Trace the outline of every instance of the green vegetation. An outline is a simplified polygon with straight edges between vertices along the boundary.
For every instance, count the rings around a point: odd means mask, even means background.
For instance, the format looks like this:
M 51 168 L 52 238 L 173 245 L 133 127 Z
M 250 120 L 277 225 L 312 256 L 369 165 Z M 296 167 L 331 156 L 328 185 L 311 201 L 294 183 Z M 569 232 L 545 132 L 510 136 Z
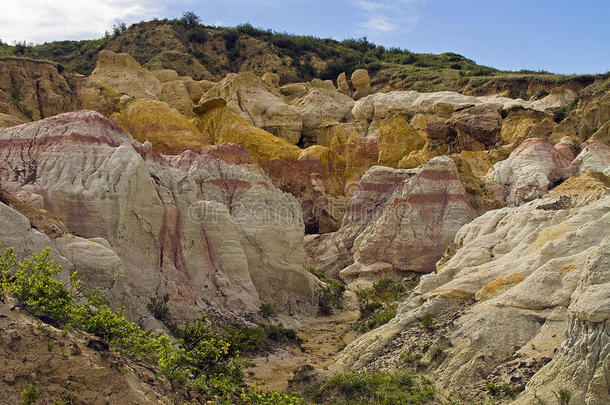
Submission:
M 421 324 L 422 328 L 429 330 L 433 328 L 434 326 L 434 320 L 432 314 L 429 312 L 425 312 L 423 316 L 422 315 Z
M 147 304 L 147 308 L 154 318 L 162 322 L 167 322 L 169 318 L 169 311 L 167 305 L 162 301 L 158 300 L 155 298 L 151 298 Z
M 569 404 L 571 400 L 571 392 L 567 389 L 561 389 L 557 392 L 553 392 L 557 400 L 559 405 L 569 405 Z
M 22 404 L 25 405 L 31 405 L 35 404 L 38 399 L 39 395 L 40 395 L 38 391 L 37 392 L 36 384 L 32 382 L 22 391 Z
M 275 316 L 275 310 L 272 304 L 268 303 L 262 303 L 260 307 L 259 312 L 262 317 L 267 319 L 272 317 Z
M 297 339 L 294 331 L 272 326 L 265 328 L 260 336 L 252 329 L 244 330 L 231 329 L 220 335 L 206 322 L 205 317 L 173 329 L 175 340 L 164 334 L 154 335 L 125 318 L 122 312 L 113 311 L 99 292 L 82 293 L 75 273 L 72 274 L 70 287 L 66 288 L 55 277 L 61 270 L 61 266 L 54 266 L 47 248 L 44 252 L 22 261 L 17 260 L 13 250 L 8 248 L 0 258 L 0 296 L 11 295 L 18 299 L 19 305 L 37 316 L 45 315 L 65 329 L 72 328 L 93 334 L 106 341 L 115 352 L 135 360 L 155 365 L 170 384 L 176 394 L 187 399 L 192 391 L 218 403 L 296 404 L 296 397 L 284 394 L 260 392 L 257 387 L 252 388 L 245 385 L 242 367 L 241 350 L 245 351 L 267 339 L 280 341 Z M 23 403 L 35 403 L 38 396 L 37 388 L 33 382 L 23 392 Z
M 373 329 L 390 321 L 396 314 L 397 302 L 404 294 L 407 288 L 404 284 L 396 282 L 390 278 L 384 278 L 373 285 L 373 287 L 361 290 L 357 292 L 361 316 L 356 328 L 363 332 Z
M 416 374 L 403 371 L 398 371 L 391 373 L 384 373 L 377 371 L 371 372 L 351 372 L 335 374 L 327 381 L 321 385 L 312 389 L 306 396 L 317 403 L 339 403 L 343 402 L 351 404 L 420 404 L 433 403 L 435 396 L 435 390 L 433 384 L 425 378 Z
M 318 309 L 320 314 L 324 315 L 328 315 L 332 314 L 333 308 L 341 309 L 342 307 L 341 301 L 343 293 L 345 290 L 345 285 L 336 280 L 328 279 L 325 286 L 319 289 L 316 293 L 318 300 Z

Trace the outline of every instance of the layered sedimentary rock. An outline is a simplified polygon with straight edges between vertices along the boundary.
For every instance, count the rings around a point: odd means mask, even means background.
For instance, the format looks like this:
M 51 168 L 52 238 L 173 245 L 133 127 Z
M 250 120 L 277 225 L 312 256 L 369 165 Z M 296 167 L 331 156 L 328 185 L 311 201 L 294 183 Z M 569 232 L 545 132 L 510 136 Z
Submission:
M 281 97 L 279 90 L 269 86 L 262 80 L 252 73 L 248 72 L 244 72 L 237 74 L 230 74 L 203 95 L 199 103 L 204 103 L 213 99 L 220 98 L 224 99 L 227 103 L 228 108 L 250 123 L 292 143 L 296 144 L 300 138 L 302 125 L 301 116 L 296 108 L 287 104 Z
M 436 273 L 423 277 L 412 296 L 400 305 L 397 316 L 387 324 L 361 337 L 346 347 L 333 368 L 337 370 L 358 368 L 385 369 L 401 366 L 400 353 L 417 344 L 409 338 L 414 323 L 428 316 L 438 322 L 427 335 L 430 343 L 443 348 L 442 356 L 424 362 L 421 367 L 437 382 L 448 388 L 468 387 L 482 391 L 486 382 L 526 386 L 516 403 L 530 403 L 534 397 L 550 402 L 554 401 L 553 392 L 568 389 L 576 403 L 600 404 L 607 399 L 608 387 L 607 372 L 610 359 L 608 329 L 610 289 L 608 284 L 610 200 L 607 187 L 603 195 L 577 201 L 563 194 L 533 201 L 518 207 L 490 211 L 461 228 L 446 255 L 437 265 Z
M 385 268 L 398 274 L 408 272 L 426 273 L 432 271 L 436 262 L 461 226 L 473 219 L 474 213 L 467 199 L 465 190 L 459 180 L 454 162 L 449 157 L 437 157 L 420 168 L 408 170 L 374 166 L 365 173 L 347 207 L 342 228 L 334 234 L 308 240 L 308 248 L 311 257 L 321 265 L 340 270 L 336 266 L 350 264 L 339 257 L 352 254 L 353 264 L 342 271 L 343 277 L 347 274 L 349 279 L 356 278 L 360 272 L 367 273 L 367 267 L 378 262 L 386 263 Z M 337 246 L 344 246 L 345 251 L 337 250 Z M 327 263 L 334 258 L 335 263 Z
M 333 84 L 314 79 L 308 86 L 305 94 L 294 99 L 291 104 L 297 107 L 302 118 L 303 126 L 303 138 L 302 142 L 304 146 L 309 146 L 315 144 L 323 144 L 326 142 L 319 142 L 320 135 L 324 133 L 324 128 L 330 123 L 339 123 L 351 120 L 352 116 L 351 112 L 355 102 L 349 97 L 337 91 Z
M 533 138 L 525 141 L 514 151 L 510 155 L 507 159 L 495 164 L 485 178 L 486 188 L 491 191 L 496 197 L 510 205 L 518 205 L 541 196 L 563 178 L 565 170 L 571 161 L 560 153 L 547 139 Z
M 196 316 L 199 310 L 214 311 L 224 315 L 256 310 L 262 301 L 297 310 L 307 310 L 313 302 L 313 285 L 309 274 L 303 269 L 304 255 L 302 246 L 303 226 L 299 204 L 293 197 L 276 189 L 265 176 L 248 165 L 229 163 L 222 158 L 226 153 L 197 154 L 188 151 L 174 157 L 166 157 L 152 150 L 149 144 L 139 144 L 112 122 L 92 111 L 79 111 L 0 131 L 0 153 L 2 157 L 1 184 L 9 191 L 33 200 L 40 196 L 45 209 L 58 214 L 73 234 L 83 238 L 103 238 L 107 246 L 129 271 L 124 286 L 131 289 L 129 303 L 140 311 L 151 296 L 166 301 L 171 311 L 178 319 Z M 78 252 L 81 246 L 78 241 L 53 242 L 59 250 Z

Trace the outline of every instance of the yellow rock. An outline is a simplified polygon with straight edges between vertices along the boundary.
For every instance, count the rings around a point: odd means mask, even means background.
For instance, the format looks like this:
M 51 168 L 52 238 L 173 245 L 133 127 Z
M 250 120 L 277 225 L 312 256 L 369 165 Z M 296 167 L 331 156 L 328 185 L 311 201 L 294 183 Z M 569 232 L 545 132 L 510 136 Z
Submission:
M 558 186 L 553 189 L 546 195 L 550 197 L 558 197 L 564 195 L 570 196 L 573 204 L 584 205 L 600 198 L 610 189 L 610 177 L 607 176 L 600 172 L 588 172 L 586 173 L 576 174 L 572 176 Z
M 349 195 L 353 194 L 362 175 L 369 168 L 377 163 L 378 159 L 378 147 L 375 139 L 365 138 L 360 137 L 357 132 L 350 128 L 344 127 L 339 129 L 331 141 L 330 146 L 330 150 L 341 156 L 345 163 L 345 167 L 343 176 L 345 183 L 345 195 Z
M 518 284 L 524 280 L 524 275 L 521 273 L 514 273 L 501 276 L 488 283 L 479 290 L 475 295 L 475 299 L 478 301 L 494 298 Z
M 194 112 L 198 115 L 195 120 L 195 125 L 205 137 L 212 140 L 216 144 L 231 142 L 243 145 L 252 155 L 258 163 L 264 163 L 272 160 L 285 158 L 290 159 L 297 159 L 303 151 L 298 147 L 291 144 L 285 140 L 277 137 L 268 132 L 253 125 L 228 109 L 224 100 L 220 99 L 212 99 L 196 107 Z
M 467 193 L 470 203 L 477 212 L 482 213 L 491 209 L 496 209 L 503 206 L 502 202 L 495 198 L 491 192 L 487 191 L 482 180 L 489 170 L 495 163 L 508 157 L 509 151 L 507 150 L 493 149 L 489 151 L 463 151 L 458 154 L 450 155 L 456 165 L 460 179 Z
M 514 147 L 518 146 L 527 136 L 528 131 L 530 127 L 539 123 L 547 117 L 544 113 L 537 111 L 523 109 L 519 109 L 511 112 L 507 117 L 502 120 L 501 137 L 504 143 L 509 144 L 515 143 L 515 141 L 520 140 Z
M 130 133 L 137 140 L 141 142 L 149 141 L 155 150 L 165 154 L 178 154 L 186 150 L 193 150 L 198 151 L 210 144 L 209 138 L 204 137 L 200 131 L 183 115 L 163 102 L 147 99 L 133 99 L 118 113 L 114 114 L 110 117 L 121 126 L 125 131 Z
M 378 164 L 396 168 L 403 157 L 413 151 L 421 149 L 425 143 L 425 139 L 402 117 L 385 118 L 377 131 L 379 153 Z
M 403 157 L 400 161 L 398 165 L 399 168 L 414 168 L 419 166 L 425 163 L 429 160 L 435 157 L 443 155 L 449 154 L 449 145 L 443 145 L 439 148 L 433 149 L 428 148 L 428 143 L 427 141 L 422 149 L 412 152 L 408 155 Z
M 610 121 L 608 121 L 600 127 L 588 140 L 590 142 L 596 142 L 605 143 L 606 145 L 610 145 Z
M 110 87 L 119 93 L 124 93 L 134 97 L 157 99 L 157 95 L 161 90 L 161 84 L 157 78 L 149 71 L 141 67 L 133 57 L 125 53 L 116 53 L 107 50 L 103 50 L 99 53 L 95 70 L 91 74 L 88 81 L 100 85 L 104 85 Z
M 344 193 L 345 183 L 344 177 L 345 165 L 345 160 L 339 155 L 328 147 L 326 147 L 319 145 L 313 145 L 302 151 L 301 156 L 313 156 L 317 157 L 325 168 L 326 187 L 326 191 L 335 195 L 341 195 Z

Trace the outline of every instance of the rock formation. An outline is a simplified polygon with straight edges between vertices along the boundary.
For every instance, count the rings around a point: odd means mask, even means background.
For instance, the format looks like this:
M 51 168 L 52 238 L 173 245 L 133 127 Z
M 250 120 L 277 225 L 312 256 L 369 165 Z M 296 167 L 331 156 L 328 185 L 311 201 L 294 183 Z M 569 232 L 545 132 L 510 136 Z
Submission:
M 0 120 L 6 123 L 1 126 L 12 126 L 21 121 L 37 120 L 79 108 L 80 103 L 64 76 L 59 73 L 55 65 L 47 62 L 18 58 L 0 58 L 0 113 L 15 117 L 10 119 L 6 117 Z
M 83 111 L 61 115 L 31 124 L 0 130 L 2 165 L 0 181 L 8 191 L 26 196 L 31 200 L 40 195 L 45 209 L 58 214 L 73 234 L 86 238 L 103 238 L 129 271 L 128 284 L 132 305 L 140 310 L 151 296 L 164 300 L 178 319 L 191 318 L 201 309 L 217 312 L 224 316 L 257 309 L 261 301 L 307 311 L 312 302 L 313 286 L 310 276 L 303 268 L 304 254 L 302 246 L 303 226 L 299 204 L 293 197 L 276 189 L 263 174 L 243 165 L 230 164 L 214 154 L 183 153 L 174 157 L 166 157 L 153 151 L 149 144 L 139 144 L 112 122 L 93 112 Z M 73 252 L 79 246 L 67 241 Z
M 214 87 L 206 92 L 199 102 L 201 103 L 218 98 L 224 99 L 227 103 L 228 108 L 250 123 L 294 144 L 300 140 L 302 124 L 301 117 L 296 108 L 287 104 L 281 97 L 279 91 L 269 86 L 263 81 L 252 73 L 245 72 L 237 74 L 231 74 L 221 81 Z
M 607 231 L 610 200 L 606 192 L 604 197 L 595 197 L 585 205 L 571 202 L 570 196 L 554 197 L 533 201 L 519 207 L 490 211 L 466 225 L 459 231 L 452 246 L 437 266 L 436 273 L 423 277 L 414 294 L 400 306 L 398 315 L 387 324 L 359 338 L 341 353 L 334 370 L 365 367 L 384 369 L 400 362 L 399 353 L 418 344 L 410 339 L 407 332 L 413 323 L 428 315 L 437 319 L 439 328 L 444 317 L 452 320 L 448 329 L 427 344 L 440 344 L 444 349 L 441 359 L 423 365 L 437 382 L 447 387 L 483 386 L 487 382 L 518 384 L 535 374 L 516 403 L 530 403 L 534 397 L 547 401 L 554 401 L 553 393 L 562 388 L 569 389 L 576 403 L 601 404 L 608 391 L 607 372 L 608 368 L 608 311 L 602 307 L 610 299 L 608 284 L 608 242 Z
M 356 69 L 352 74 L 351 78 L 352 84 L 355 89 L 354 99 L 358 100 L 369 95 L 372 91 L 371 86 L 371 81 L 367 69 Z

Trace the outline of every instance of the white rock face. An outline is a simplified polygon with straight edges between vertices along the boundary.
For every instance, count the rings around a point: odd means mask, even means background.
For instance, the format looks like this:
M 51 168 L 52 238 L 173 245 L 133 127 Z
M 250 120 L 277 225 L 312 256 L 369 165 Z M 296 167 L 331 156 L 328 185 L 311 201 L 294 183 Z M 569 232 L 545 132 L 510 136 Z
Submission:
M 526 140 L 510 154 L 509 158 L 494 165 L 484 179 L 487 188 L 499 199 L 510 205 L 518 205 L 539 197 L 546 193 L 553 185 L 564 177 L 564 172 L 570 163 L 570 159 L 557 150 L 548 140 L 537 138 L 531 138 Z
M 608 329 L 610 290 L 610 192 L 585 207 L 569 203 L 567 208 L 558 209 L 560 197 L 539 199 L 517 207 L 490 211 L 461 228 L 448 255 L 438 263 L 436 273 L 424 276 L 412 296 L 400 305 L 397 316 L 387 324 L 364 335 L 349 345 L 339 356 L 333 370 L 383 367 L 409 347 L 383 351 L 397 334 L 408 329 L 428 312 L 433 316 L 454 308 L 454 319 L 445 333 L 446 343 L 445 358 L 429 366 L 428 372 L 441 386 L 457 388 L 483 383 L 493 378 L 510 377 L 527 363 L 535 375 L 516 403 L 532 403 L 534 395 L 549 403 L 554 400 L 553 393 L 564 387 L 571 391 L 574 403 L 601 404 L 607 397 L 609 383 L 606 377 L 610 360 L 610 337 Z M 505 364 L 514 364 L 515 369 L 503 375 Z M 552 357 L 552 362 L 541 368 Z
M 318 139 L 323 132 L 326 125 L 332 122 L 347 122 L 353 118 L 351 112 L 354 105 L 354 100 L 348 96 L 337 91 L 332 83 L 324 82 L 317 80 L 313 80 L 307 87 L 306 93 L 290 102 L 297 107 L 303 122 L 303 134 L 305 145 L 319 144 Z
M 569 178 L 572 174 L 596 171 L 601 172 L 610 177 L 610 146 L 600 142 L 586 142 L 582 144 L 582 150 L 576 157 L 565 171 L 564 178 Z
M 261 301 L 273 303 L 279 308 L 291 306 L 293 310 L 310 310 L 313 303 L 313 278 L 303 269 L 304 255 L 302 243 L 304 228 L 298 202 L 291 196 L 276 189 L 262 173 L 246 166 L 232 165 L 218 157 L 185 152 L 180 156 L 165 157 L 154 152 L 148 144 L 140 145 L 110 121 L 95 112 L 79 111 L 0 131 L 0 154 L 3 164 L 0 181 L 9 192 L 32 193 L 43 196 L 45 209 L 59 214 L 72 233 L 84 238 L 103 238 L 122 262 L 134 298 L 142 307 L 151 296 L 166 300 L 172 311 L 180 317 L 193 317 L 202 309 L 228 314 L 257 310 Z M 104 256 L 93 249 L 83 250 L 86 245 L 83 240 L 62 239 L 54 242 L 62 253 L 70 251 L 75 263 L 82 261 L 78 258 L 89 254 L 106 263 L 118 263 L 112 255 Z M 98 269 L 101 279 L 108 280 L 116 276 L 111 269 L 92 260 L 87 266 Z
M 486 96 L 481 97 L 469 96 L 454 92 L 446 91 L 430 93 L 420 93 L 416 91 L 393 91 L 386 93 L 375 93 L 356 101 L 352 112 L 357 119 L 377 120 L 385 118 L 396 113 L 401 113 L 413 116 L 418 113 L 444 115 L 448 117 L 457 109 L 461 109 L 472 105 L 489 104 L 497 105 L 502 111 L 517 107 L 543 111 L 548 107 L 519 99 L 513 99 L 504 97 Z
M 251 72 L 243 72 L 236 74 L 230 74 L 205 93 L 200 100 L 200 104 L 215 98 L 223 98 L 227 103 L 228 108 L 253 124 L 272 133 L 277 136 L 285 139 L 294 144 L 298 142 L 301 134 L 302 122 L 299 111 L 293 106 L 287 104 L 283 99 L 278 88 L 270 86 Z

